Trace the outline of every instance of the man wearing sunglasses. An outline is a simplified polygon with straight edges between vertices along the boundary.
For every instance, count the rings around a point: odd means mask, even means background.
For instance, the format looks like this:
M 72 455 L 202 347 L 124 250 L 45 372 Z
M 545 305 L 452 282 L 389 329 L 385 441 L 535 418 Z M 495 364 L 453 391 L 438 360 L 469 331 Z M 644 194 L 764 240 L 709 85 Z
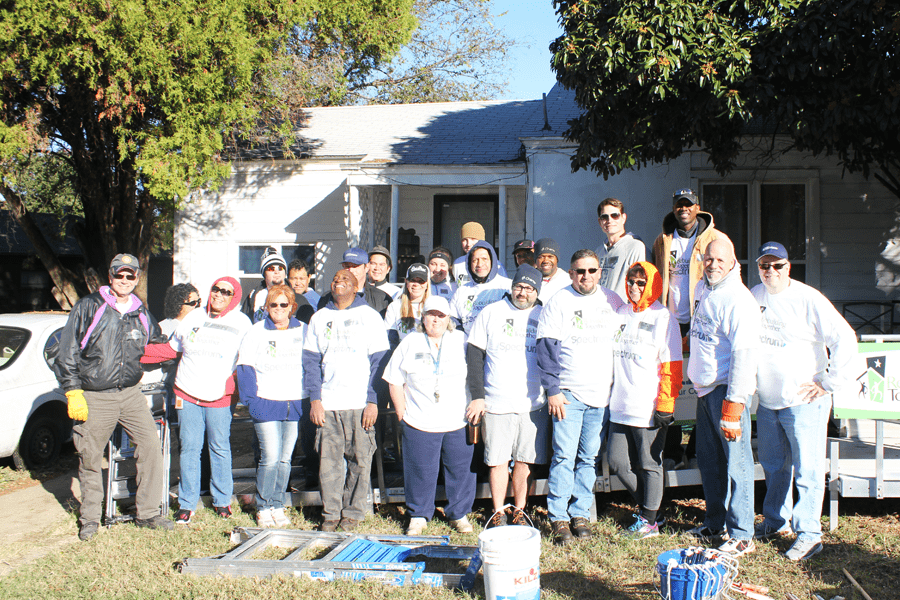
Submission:
M 646 260 L 646 249 L 643 242 L 634 234 L 626 231 L 625 226 L 627 218 L 624 208 L 624 204 L 617 198 L 607 198 L 600 202 L 597 208 L 599 224 L 608 241 L 597 248 L 597 252 L 602 270 L 599 284 L 617 293 L 624 301 L 629 296 L 625 285 L 626 273 L 632 264 Z
M 542 384 L 547 394 L 549 412 L 552 419 L 552 456 L 549 473 L 547 503 L 555 542 L 566 545 L 576 537 L 585 538 L 592 536 L 588 521 L 596 478 L 595 464 L 608 428 L 608 408 L 613 377 L 613 336 L 622 321 L 617 312 L 624 302 L 617 294 L 599 285 L 600 270 L 598 257 L 593 250 L 583 249 L 572 255 L 569 272 L 572 284 L 553 295 L 542 310 L 537 328 L 537 360 Z
M 141 274 L 137 258 L 129 254 L 117 254 L 112 261 L 109 270 L 109 285 L 79 300 L 70 313 L 59 343 L 59 354 L 54 366 L 58 380 L 68 399 L 68 415 L 74 420 L 73 439 L 79 454 L 79 478 L 82 495 L 81 501 L 79 538 L 86 542 L 98 533 L 104 495 L 102 461 L 107 442 L 117 424 L 121 424 L 137 447 L 137 526 L 155 529 L 173 529 L 173 522 L 160 513 L 164 468 L 157 429 L 140 388 L 140 380 L 143 374 L 140 360 L 148 344 L 164 342 L 165 338 L 156 321 L 133 291 Z
M 267 314 L 265 304 L 268 289 L 275 285 L 284 283 L 287 276 L 287 265 L 283 256 L 274 247 L 267 247 L 261 256 L 260 273 L 264 277 L 258 288 L 251 291 L 241 307 L 241 311 L 250 318 L 252 324 L 265 319 Z
M 765 539 L 796 533 L 796 541 L 783 555 L 791 561 L 805 560 L 823 550 L 820 518 L 823 500 L 826 465 L 826 429 L 832 402 L 831 393 L 840 388 L 852 385 L 865 367 L 858 355 L 856 335 L 850 326 L 829 301 L 818 291 L 790 277 L 791 264 L 784 246 L 776 242 L 767 242 L 761 246 L 757 263 L 762 283 L 754 287 L 752 292 L 762 311 L 763 327 L 761 338 L 762 345 L 757 380 L 759 403 L 757 418 L 759 440 L 766 440 L 759 445 L 759 458 L 766 475 L 766 494 L 763 506 L 764 521 L 756 526 L 754 538 Z M 793 489 L 796 485 L 798 495 L 795 503 Z

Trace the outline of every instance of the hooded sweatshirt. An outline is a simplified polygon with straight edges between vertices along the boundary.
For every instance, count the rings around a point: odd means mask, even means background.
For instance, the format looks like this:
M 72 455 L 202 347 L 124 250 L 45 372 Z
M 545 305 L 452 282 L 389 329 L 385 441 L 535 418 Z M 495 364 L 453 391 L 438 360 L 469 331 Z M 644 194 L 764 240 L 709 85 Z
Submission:
M 492 246 L 484 241 L 478 241 L 470 250 L 466 256 L 467 260 L 466 266 L 470 281 L 457 289 L 450 303 L 451 317 L 461 324 L 467 335 L 479 313 L 488 305 L 498 301 L 511 289 L 512 280 L 499 274 L 499 263 Z M 474 251 L 479 248 L 484 248 L 489 252 L 491 259 L 491 270 L 483 283 L 476 283 L 471 265 L 471 259 Z
M 652 263 L 641 261 L 633 264 L 622 272 L 626 273 L 635 266 L 640 265 L 647 274 L 647 283 L 638 302 L 634 302 L 626 295 L 628 303 L 621 306 L 617 312 L 624 320 L 614 338 L 614 382 L 610 400 L 610 418 L 612 422 L 633 427 L 649 427 L 653 425 L 653 411 L 674 413 L 674 405 L 682 384 L 682 355 L 680 329 L 674 317 L 659 301 L 662 291 L 662 278 Z
M 233 286 L 234 292 L 227 307 L 215 316 L 209 315 L 209 298 L 205 310 L 195 310 L 188 314 L 176 329 L 169 341 L 172 350 L 182 353 L 175 379 L 175 395 L 183 400 L 203 406 L 212 407 L 228 406 L 235 388 L 234 373 L 241 342 L 251 326 L 250 319 L 238 309 L 242 293 L 241 285 L 235 278 L 221 277 L 212 284 L 227 282 Z

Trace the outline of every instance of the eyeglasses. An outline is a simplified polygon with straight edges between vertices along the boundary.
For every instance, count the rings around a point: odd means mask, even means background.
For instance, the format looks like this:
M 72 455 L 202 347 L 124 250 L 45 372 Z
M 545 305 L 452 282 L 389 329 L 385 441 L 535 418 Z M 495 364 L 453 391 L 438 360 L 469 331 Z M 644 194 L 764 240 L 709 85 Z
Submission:
M 789 263 L 785 262 L 783 263 L 779 263 L 759 264 L 758 266 L 760 270 L 764 271 L 768 271 L 769 269 L 773 269 L 779 271 Z
M 512 291 L 515 293 L 521 293 L 530 294 L 536 292 L 535 288 L 531 286 L 522 284 L 518 284 L 512 287 Z
M 601 214 L 600 216 L 600 220 L 602 221 L 617 220 L 621 217 L 621 213 L 610 213 L 606 214 Z
M 217 293 L 224 296 L 230 297 L 234 295 L 234 290 L 223 289 L 216 286 L 212 286 L 210 291 L 214 294 Z
M 646 285 L 647 281 L 643 280 L 636 280 L 630 279 L 628 280 L 627 281 L 627 285 L 630 286 L 636 286 L 641 289 L 644 289 Z
M 598 268 L 589 268 L 585 269 L 573 269 L 573 270 L 576 274 L 580 276 L 584 276 L 587 273 L 592 274 L 592 275 L 596 273 L 601 269 Z
M 190 306 L 199 307 L 199 306 L 201 302 L 200 298 L 198 298 L 192 301 L 187 301 L 183 303 L 183 305 Z
M 272 309 L 280 307 L 281 309 L 287 308 L 291 305 L 290 304 L 286 302 L 280 303 L 273 302 L 268 305 Z
M 131 274 L 118 273 L 113 276 L 114 278 L 115 279 L 120 280 L 125 279 L 129 281 L 134 281 L 138 278 L 136 277 L 138 276 Z

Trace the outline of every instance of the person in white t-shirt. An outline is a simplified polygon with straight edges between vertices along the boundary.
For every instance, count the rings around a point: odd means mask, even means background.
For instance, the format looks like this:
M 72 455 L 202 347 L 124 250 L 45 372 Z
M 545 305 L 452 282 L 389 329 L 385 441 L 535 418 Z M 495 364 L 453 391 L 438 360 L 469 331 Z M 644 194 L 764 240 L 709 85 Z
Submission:
M 608 458 L 611 470 L 615 472 L 638 505 L 634 523 L 628 528 L 628 535 L 636 540 L 658 536 L 660 521 L 658 517 L 664 489 L 662 454 L 667 428 L 674 420 L 674 405 L 680 391 L 682 379 L 682 361 L 681 338 L 677 323 L 669 311 L 658 302 L 662 289 L 661 277 L 651 262 L 635 262 L 626 272 L 627 303 L 617 311 L 624 321 L 614 339 L 614 381 L 610 401 L 610 424 Z
M 582 539 L 592 536 L 588 519 L 593 500 L 593 487 L 596 480 L 596 460 L 606 436 L 608 425 L 608 407 L 613 378 L 612 338 L 622 319 L 616 312 L 623 303 L 617 294 L 598 285 L 600 274 L 599 261 L 594 250 L 582 249 L 573 255 L 569 272 L 573 284 L 556 293 L 542 309 L 538 326 L 538 364 L 542 384 L 548 396 L 549 413 L 553 419 L 552 449 L 553 453 L 550 465 L 547 500 L 553 535 L 559 545 L 574 541 L 573 533 Z
M 477 241 L 466 256 L 468 270 L 471 280 L 457 289 L 450 303 L 451 309 L 451 315 L 467 334 L 479 313 L 488 305 L 501 299 L 510 290 L 512 280 L 499 274 L 499 264 L 492 246 L 483 241 Z
M 483 419 L 484 461 L 488 467 L 494 514 L 488 525 L 498 526 L 507 524 L 507 516 L 503 510 L 510 480 L 510 460 L 514 461 L 511 478 L 514 503 L 511 518 L 512 525 L 529 525 L 524 512 L 533 464 L 547 464 L 550 423 L 537 367 L 536 332 L 542 307 L 538 301 L 541 284 L 541 272 L 527 264 L 519 265 L 512 284 L 511 294 L 485 308 L 476 318 L 469 335 L 467 356 L 469 389 L 472 399 L 466 412 L 469 421 L 476 424 Z
M 424 303 L 431 294 L 429 282 L 430 274 L 428 269 L 423 263 L 413 263 L 407 270 L 403 291 L 388 307 L 385 314 L 384 323 L 388 331 L 388 338 L 392 349 L 396 347 L 406 336 L 413 332 L 420 323 L 423 312 Z
M 560 245 L 553 238 L 543 238 L 534 243 L 534 255 L 535 267 L 540 271 L 542 278 L 542 283 L 539 297 L 542 303 L 546 303 L 555 293 L 571 284 L 571 279 L 566 271 L 558 268 Z
M 760 248 L 757 262 L 762 283 L 751 290 L 762 311 L 761 348 L 757 384 L 759 403 L 757 414 L 759 461 L 766 475 L 766 494 L 763 506 L 764 521 L 755 527 L 756 539 L 766 539 L 794 532 L 798 537 L 784 556 L 793 561 L 806 560 L 823 550 L 820 518 L 825 487 L 827 424 L 832 403 L 832 391 L 851 386 L 858 388 L 857 379 L 866 368 L 859 356 L 855 332 L 824 295 L 801 282 L 790 278 L 791 264 L 784 246 L 776 242 L 768 242 Z M 798 498 L 794 503 L 794 487 Z
M 313 315 L 308 328 L 303 354 L 303 372 L 310 397 L 310 419 L 318 428 L 317 439 L 320 455 L 320 487 L 323 507 L 321 531 L 353 531 L 365 516 L 368 503 L 371 463 L 376 446 L 374 425 L 378 416 L 378 403 L 374 382 L 382 360 L 389 348 L 384 322 L 378 312 L 369 306 L 362 295 L 358 295 L 359 282 L 349 269 L 341 269 L 334 275 L 328 302 Z
M 243 339 L 238 360 L 237 377 L 241 401 L 249 410 L 259 442 L 260 458 L 257 466 L 256 493 L 257 522 L 260 527 L 289 527 L 291 522 L 285 511 L 285 505 L 291 506 L 287 492 L 291 469 L 291 459 L 298 435 L 298 423 L 303 411 L 303 399 L 308 397 L 302 385 L 302 356 L 306 325 L 293 316 L 296 310 L 296 294 L 289 285 L 277 284 L 268 289 L 266 301 L 267 318 L 254 325 Z
M 617 293 L 623 300 L 627 299 L 628 291 L 625 286 L 625 277 L 627 271 L 633 263 L 646 260 L 646 249 L 642 240 L 633 233 L 627 231 L 625 227 L 627 216 L 623 203 L 618 198 L 605 198 L 597 206 L 598 220 L 600 226 L 607 238 L 607 242 L 597 248 L 597 253 L 600 260 L 601 270 L 600 285 Z
M 439 246 L 433 249 L 429 255 L 428 260 L 428 267 L 431 274 L 431 288 L 432 294 L 446 298 L 449 301 L 458 287 L 450 273 L 454 262 L 451 251 L 443 247 Z
M 445 298 L 433 296 L 425 300 L 425 313 L 417 330 L 407 335 L 394 352 L 385 371 L 384 380 L 389 383 L 391 397 L 399 420 L 403 422 L 404 478 L 407 505 L 411 519 L 406 533 L 411 536 L 420 535 L 435 512 L 435 497 L 439 472 L 443 466 L 447 504 L 444 511 L 452 526 L 463 533 L 474 531 L 466 515 L 471 511 L 475 496 L 476 473 L 472 466 L 474 446 L 467 444 L 465 425 L 467 397 L 465 386 L 465 335 L 455 327 L 449 316 L 449 306 Z

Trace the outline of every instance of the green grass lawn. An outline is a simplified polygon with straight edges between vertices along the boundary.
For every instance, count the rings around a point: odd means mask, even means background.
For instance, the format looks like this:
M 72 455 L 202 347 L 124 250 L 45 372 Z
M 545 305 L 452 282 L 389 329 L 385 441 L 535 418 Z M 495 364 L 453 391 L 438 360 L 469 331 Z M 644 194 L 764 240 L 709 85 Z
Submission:
M 179 564 L 187 557 L 211 557 L 234 548 L 227 535 L 235 526 L 256 526 L 250 513 L 237 512 L 231 520 L 221 520 L 208 510 L 199 511 L 191 525 L 172 532 L 146 531 L 124 523 L 105 530 L 88 543 L 76 543 L 25 566 L 0 581 L 0 598 L 185 598 L 208 599 L 243 598 L 314 598 L 318 600 L 336 600 L 394 598 L 460 598 L 460 592 L 422 587 L 395 588 L 375 583 L 330 582 L 324 583 L 288 577 L 265 579 L 191 576 L 179 573 Z M 840 573 L 845 567 L 874 598 L 900 598 L 900 527 L 894 499 L 878 501 L 842 500 L 840 528 L 825 535 L 825 551 L 804 564 L 791 563 L 778 554 L 791 544 L 787 538 L 758 544 L 755 552 L 741 559 L 738 580 L 769 587 L 772 598 L 783 599 L 788 591 L 802 598 L 812 598 L 815 593 L 829 600 L 838 594 L 850 600 L 863 598 Z M 666 534 L 644 541 L 629 541 L 619 536 L 620 526 L 630 522 L 632 509 L 625 494 L 598 495 L 599 520 L 594 526 L 594 538 L 562 548 L 550 544 L 546 510 L 539 504 L 531 511 L 542 533 L 541 574 L 542 599 L 656 598 L 655 558 L 663 551 L 692 544 L 682 532 L 702 518 L 702 502 L 691 498 L 700 488 L 680 490 L 674 501 Z M 402 506 L 385 507 L 363 522 L 360 531 L 401 534 L 405 523 Z M 478 525 L 474 534 L 457 535 L 443 520 L 434 520 L 424 535 L 451 535 L 451 543 L 477 545 Z M 289 510 L 295 529 L 314 529 L 318 522 L 319 508 Z M 480 524 L 488 514 L 487 504 L 480 501 L 470 519 Z M 485 594 L 480 576 L 472 593 L 478 599 Z M 75 514 L 71 516 L 72 536 L 77 532 Z M 278 551 L 262 558 L 278 558 Z

